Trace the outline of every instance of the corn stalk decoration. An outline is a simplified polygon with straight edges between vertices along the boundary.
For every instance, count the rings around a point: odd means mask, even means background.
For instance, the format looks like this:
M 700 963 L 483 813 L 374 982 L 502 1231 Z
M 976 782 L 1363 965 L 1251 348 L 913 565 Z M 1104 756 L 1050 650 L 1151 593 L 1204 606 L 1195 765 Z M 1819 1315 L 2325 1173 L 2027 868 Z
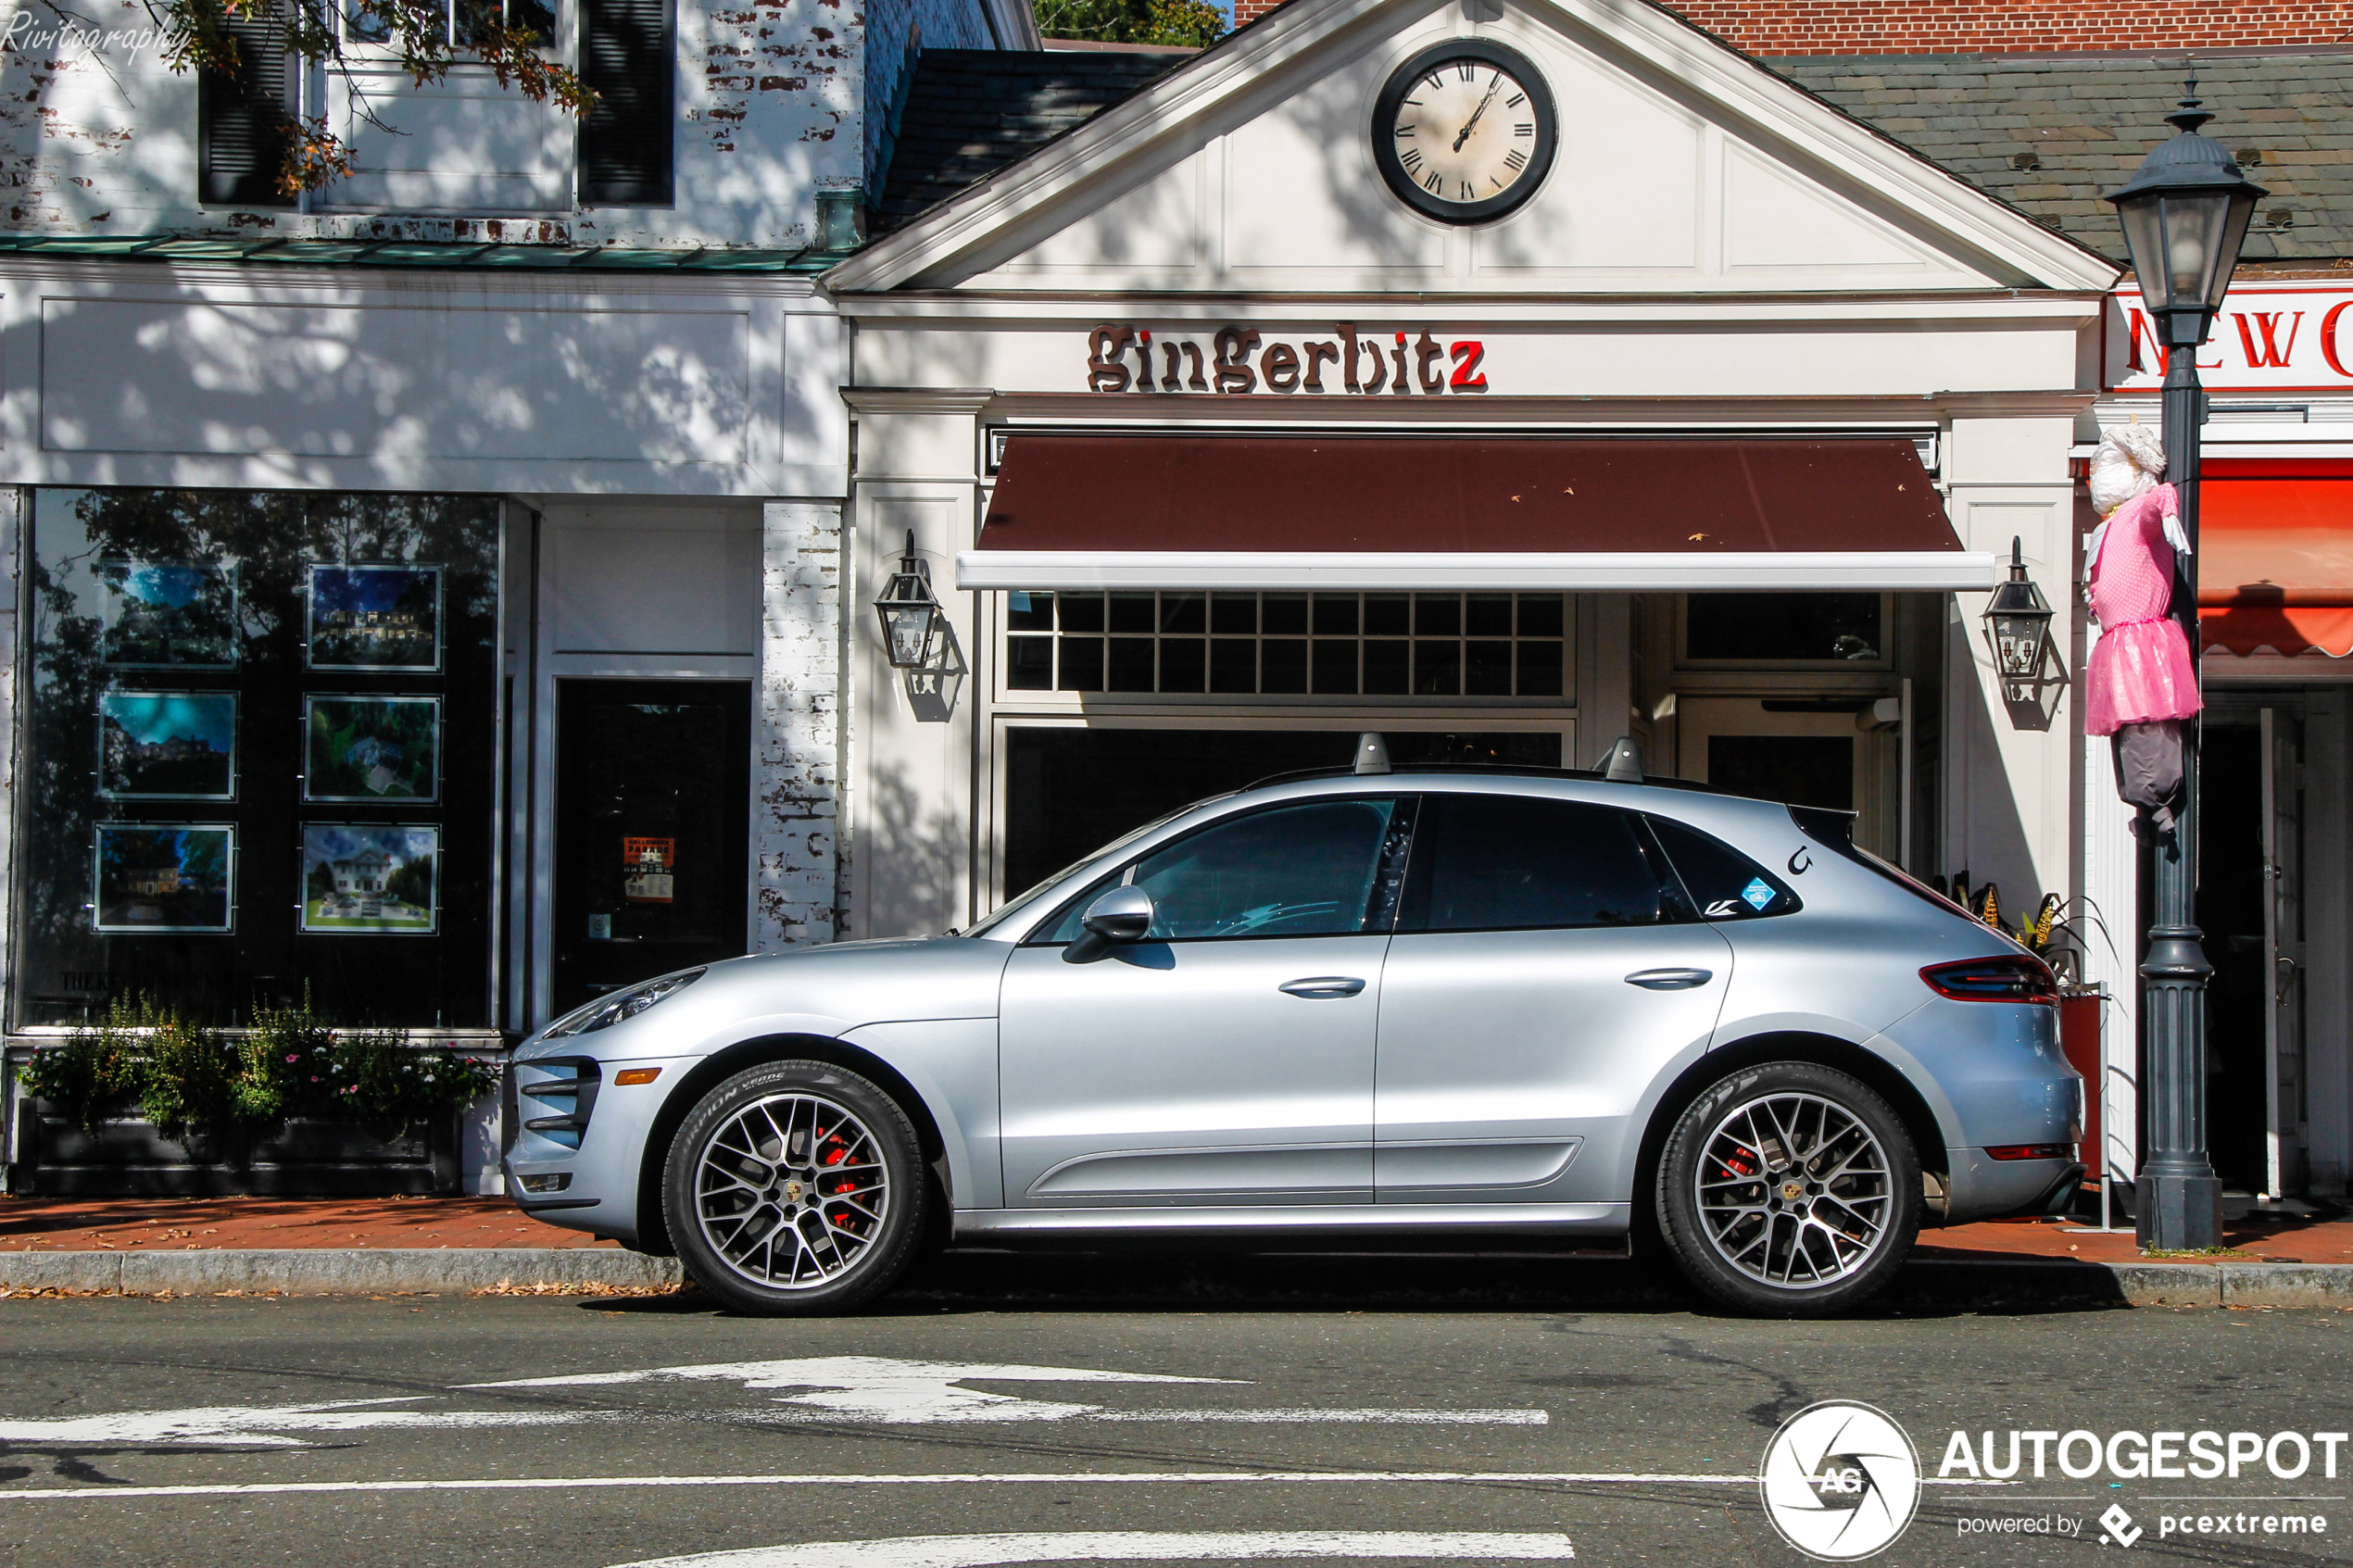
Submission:
M 174 71 L 205 70 L 239 78 L 245 69 L 238 27 L 274 26 L 285 49 L 304 73 L 321 68 L 348 90 L 357 116 L 378 130 L 396 134 L 357 74 L 351 45 L 361 45 L 371 67 L 397 66 L 418 89 L 441 82 L 455 63 L 485 66 L 499 86 L 580 117 L 586 114 L 594 98 L 575 71 L 541 53 L 553 43 L 553 10 L 539 1 L 458 0 L 455 29 L 447 0 L 142 0 L 164 39 L 164 56 Z M 330 127 L 327 115 L 303 117 L 288 114 L 277 189 L 291 198 L 355 171 L 352 149 Z M 67 14 L 51 0 L 43 0 L 63 19 Z

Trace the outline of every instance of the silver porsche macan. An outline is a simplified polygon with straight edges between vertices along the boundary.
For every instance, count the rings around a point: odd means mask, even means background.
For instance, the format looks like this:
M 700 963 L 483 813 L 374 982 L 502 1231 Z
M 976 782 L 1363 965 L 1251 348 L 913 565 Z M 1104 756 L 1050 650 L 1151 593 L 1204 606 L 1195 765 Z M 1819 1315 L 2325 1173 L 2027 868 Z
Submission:
M 711 964 L 607 996 L 520 1046 L 505 1082 L 508 1192 L 541 1219 L 677 1256 L 705 1289 L 753 1313 L 840 1312 L 887 1288 L 925 1244 L 1164 1238 L 1172 1246 L 1302 1238 L 1648 1238 L 1718 1301 L 1753 1313 L 1815 1314 L 1851 1307 L 1888 1283 L 1920 1228 L 2059 1206 L 2076 1189 L 2083 1086 L 2059 1050 L 2052 975 L 2032 955 L 1848 843 L 1848 819 L 1666 783 L 1629 784 L 1575 772 L 1408 769 L 1290 776 L 1189 807 L 1118 841 L 958 935 L 838 944 Z

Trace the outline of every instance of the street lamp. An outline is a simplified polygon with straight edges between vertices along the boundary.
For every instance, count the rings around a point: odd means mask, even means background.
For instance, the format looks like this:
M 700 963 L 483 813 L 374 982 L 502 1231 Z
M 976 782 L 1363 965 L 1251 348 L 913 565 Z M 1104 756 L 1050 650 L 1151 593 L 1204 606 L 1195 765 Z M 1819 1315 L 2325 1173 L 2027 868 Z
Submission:
M 2020 703 L 2033 696 L 2044 664 L 2047 629 L 2055 612 L 2037 585 L 2028 576 L 2020 538 L 2015 537 L 2008 579 L 1995 589 L 1983 612 L 2007 700 Z
M 2195 362 L 2228 287 L 2255 205 L 2267 192 L 2246 179 L 2227 148 L 2197 132 L 2212 117 L 2200 107 L 2193 75 L 2179 107 L 2166 118 L 2179 132 L 2149 153 L 2131 182 L 2106 198 L 2116 204 L 2145 307 L 2157 321 L 2165 355 L 2161 435 L 2190 552 L 2178 556 L 2171 608 L 2188 636 L 2194 671 L 2201 645 L 2197 622 L 2198 446 L 2205 405 Z M 2221 1245 L 2221 1186 L 2206 1147 L 2206 985 L 2211 973 L 2193 916 L 2196 879 L 2199 730 L 2194 720 L 2186 731 L 2180 809 L 2171 830 L 2154 835 L 2154 913 L 2141 971 L 2145 1031 L 2148 1144 L 2137 1183 L 2136 1228 L 2143 1246 L 2168 1250 L 2201 1249 Z
M 932 591 L 927 565 L 916 554 L 912 531 L 909 531 L 900 567 L 875 605 L 883 627 L 887 660 L 892 668 L 912 671 L 929 668 L 939 646 L 946 625 L 944 610 Z

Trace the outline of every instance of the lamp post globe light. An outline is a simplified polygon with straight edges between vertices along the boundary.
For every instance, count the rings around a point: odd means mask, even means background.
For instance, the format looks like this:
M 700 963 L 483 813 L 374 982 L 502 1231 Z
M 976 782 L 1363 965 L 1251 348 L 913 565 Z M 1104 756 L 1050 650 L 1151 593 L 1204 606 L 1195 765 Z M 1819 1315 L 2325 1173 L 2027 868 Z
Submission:
M 2179 107 L 2166 118 L 2179 132 L 2152 150 L 2128 184 L 2106 197 L 2117 207 L 2145 308 L 2156 321 L 2165 352 L 2161 436 L 2190 553 L 2178 556 L 2171 609 L 2187 633 L 2193 671 L 2198 659 L 2197 574 L 2199 437 L 2205 411 L 2196 360 L 2228 287 L 2255 205 L 2268 192 L 2246 179 L 2229 150 L 2198 132 L 2212 117 L 2200 107 L 2193 75 Z M 2211 972 L 2193 914 L 2196 881 L 2199 727 L 2193 719 L 2185 739 L 2181 806 L 2171 832 L 2158 832 L 2152 846 L 2154 912 L 2141 968 L 2148 1137 L 2136 1188 L 2136 1227 L 2142 1246 L 2167 1250 L 2202 1249 L 2221 1244 L 2221 1184 L 2208 1159 L 2206 1138 L 2206 985 Z

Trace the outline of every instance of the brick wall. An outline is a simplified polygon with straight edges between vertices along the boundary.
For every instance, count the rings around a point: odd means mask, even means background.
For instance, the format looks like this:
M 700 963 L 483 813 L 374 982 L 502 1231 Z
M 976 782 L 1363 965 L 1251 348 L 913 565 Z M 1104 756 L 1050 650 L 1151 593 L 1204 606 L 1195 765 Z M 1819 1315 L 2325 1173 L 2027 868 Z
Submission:
M 1969 0 L 1688 0 L 1669 7 L 1746 52 L 1762 56 L 1964 52 L 2082 51 L 2325 45 L 2345 43 L 2353 19 L 2341 0 L 2255 4 L 2220 0 L 2151 0 L 2129 6 L 2082 0 L 2001 4 Z M 1235 22 L 1240 26 L 1274 9 L 1282 0 L 1234 0 Z
M 840 507 L 836 501 L 771 502 L 764 507 L 761 661 L 754 730 L 756 903 L 752 949 L 761 951 L 832 940 L 837 932 L 839 896 L 837 865 L 840 699 Z

